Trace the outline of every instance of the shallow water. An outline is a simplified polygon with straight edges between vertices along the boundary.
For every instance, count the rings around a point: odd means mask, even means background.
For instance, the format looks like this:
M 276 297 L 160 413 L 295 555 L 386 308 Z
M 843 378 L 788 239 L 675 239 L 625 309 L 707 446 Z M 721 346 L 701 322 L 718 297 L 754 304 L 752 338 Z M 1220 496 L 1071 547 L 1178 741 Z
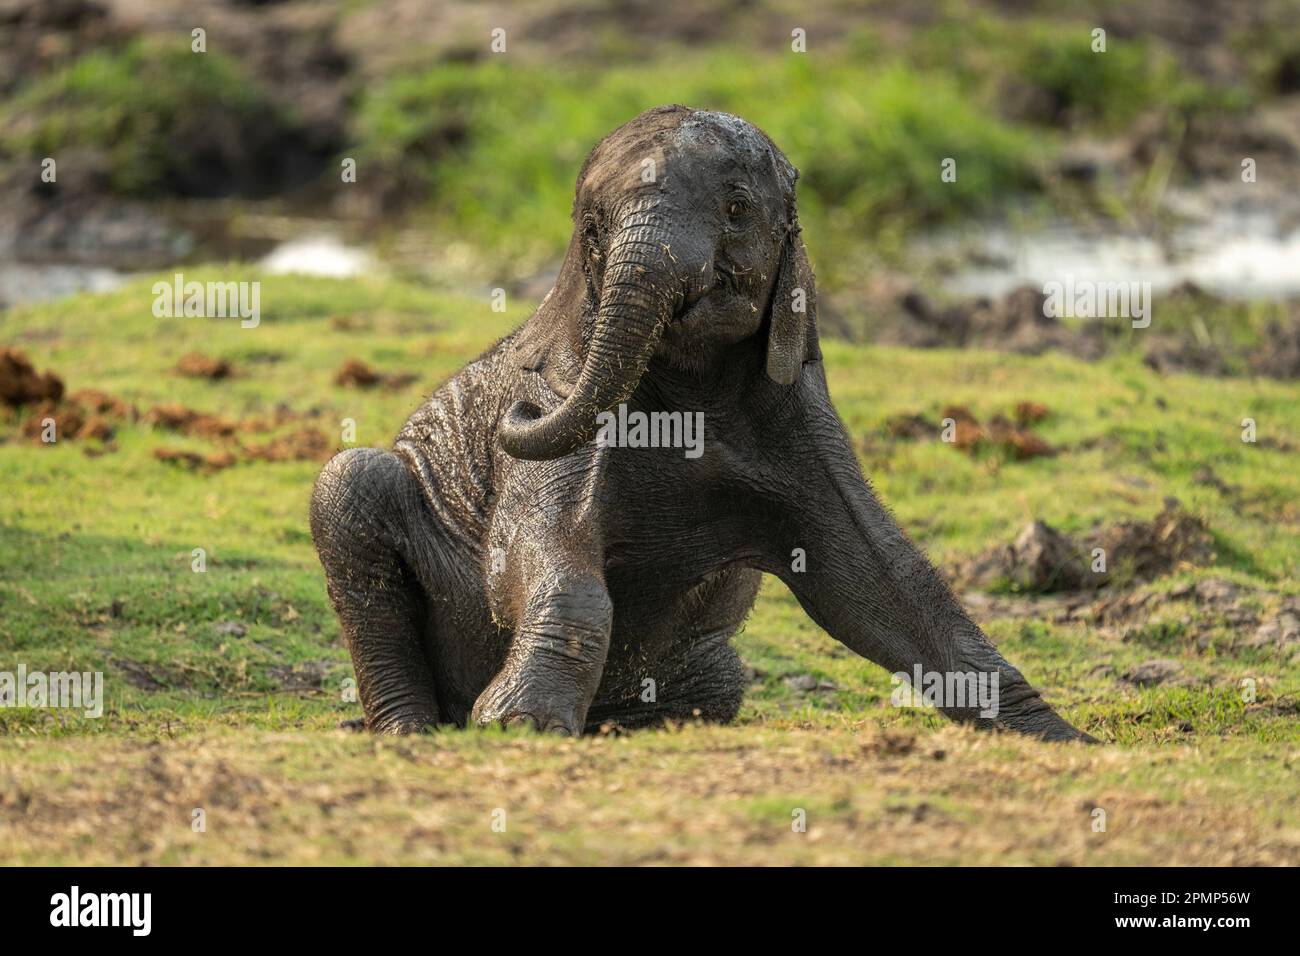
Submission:
M 126 281 L 127 275 L 117 270 L 102 267 L 71 264 L 8 262 L 0 261 L 0 308 L 27 302 L 35 302 L 59 298 L 82 291 L 99 292 L 111 290 Z
M 1040 287 L 1049 281 L 1102 282 L 1149 282 L 1153 292 L 1165 291 L 1186 281 L 1231 300 L 1300 298 L 1300 226 L 1291 211 L 1279 206 L 1219 206 L 1209 210 L 1202 207 L 1202 217 L 1180 225 L 1163 237 L 1116 231 L 1096 233 L 1063 222 L 1021 232 L 997 225 L 972 233 L 934 236 L 918 244 L 921 255 L 963 261 L 944 284 L 948 292 L 960 296 L 999 296 L 1022 284 Z
M 286 241 L 278 246 L 258 263 L 264 271 L 274 274 L 296 274 L 342 278 L 351 277 L 372 272 L 376 265 L 375 256 L 365 247 L 348 245 L 337 235 L 329 233 L 314 233 Z
M 0 308 L 24 303 L 52 300 L 83 291 L 95 292 L 110 291 L 128 281 L 134 273 L 119 269 L 72 263 L 37 263 L 0 261 Z M 373 272 L 377 263 L 375 256 L 365 247 L 348 244 L 337 233 L 313 232 L 280 242 L 267 254 L 256 261 L 258 268 L 270 274 L 294 274 L 344 278 Z

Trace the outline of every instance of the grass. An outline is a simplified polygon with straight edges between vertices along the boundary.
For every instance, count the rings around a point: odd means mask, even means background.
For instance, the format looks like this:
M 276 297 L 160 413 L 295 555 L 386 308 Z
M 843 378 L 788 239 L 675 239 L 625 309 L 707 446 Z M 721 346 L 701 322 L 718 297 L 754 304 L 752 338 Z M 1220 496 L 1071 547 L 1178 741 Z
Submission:
M 155 461 L 158 446 L 212 447 L 127 421 L 108 447 L 68 440 L 44 447 L 20 438 L 17 412 L 0 422 L 0 669 L 104 671 L 106 714 L 96 721 L 62 710 L 0 710 L 0 862 L 285 862 L 1276 863 L 1300 861 L 1300 812 L 1292 783 L 1300 739 L 1294 712 L 1300 666 L 1281 652 L 1242 647 L 1243 627 L 1169 594 L 1177 585 L 1213 576 L 1237 582 L 1267 611 L 1297 592 L 1300 477 L 1295 385 L 1263 380 L 1158 376 L 1124 353 L 1093 365 L 1069 359 L 823 343 L 832 392 L 878 490 L 906 528 L 942 563 L 1009 539 L 1030 516 L 1073 531 L 1125 517 L 1149 518 L 1173 494 L 1212 528 L 1219 546 L 1215 565 L 1152 582 L 1150 612 L 1121 630 L 1060 618 L 1045 601 L 1015 613 L 974 611 L 995 641 L 1071 720 L 1110 742 L 1106 748 L 1053 747 L 949 726 L 932 712 L 892 707 L 890 676 L 830 641 L 776 581 L 769 582 L 736 645 L 756 676 L 736 727 L 691 726 L 570 741 L 528 735 L 450 731 L 414 740 L 377 740 L 336 728 L 360 712 L 343 691 L 352 675 L 305 526 L 315 462 L 245 463 L 207 475 Z M 333 436 L 353 418 L 359 444 L 386 445 L 426 392 L 527 316 L 528 303 L 495 314 L 488 298 L 458 297 L 394 279 L 328 280 L 260 276 L 212 265 L 186 279 L 262 279 L 262 324 L 246 330 L 236 320 L 152 317 L 151 278 L 113 292 L 0 312 L 0 340 L 64 376 L 70 389 L 98 387 L 140 408 L 171 401 L 235 419 L 267 414 L 281 403 Z M 1036 430 L 1063 453 L 1026 462 L 966 456 L 939 442 L 889 439 L 885 422 L 912 412 L 937 421 L 944 404 L 964 404 L 983 419 L 1025 400 L 1044 402 L 1053 412 Z M 418 379 L 399 389 L 360 391 L 333 385 L 333 371 L 350 356 Z M 191 349 L 232 360 L 238 374 L 222 383 L 180 378 L 171 369 Z M 1180 679 L 1138 690 L 1121 676 L 1157 656 L 1183 665 Z M 1205 463 L 1239 491 L 1231 496 L 1193 479 Z M 785 680 L 803 674 L 832 686 L 802 693 Z M 1239 420 L 1256 417 L 1260 441 L 1241 443 Z M 807 833 L 790 830 L 794 810 L 807 811 Z M 191 829 L 192 809 L 206 810 L 206 832 Z M 506 833 L 491 830 L 493 810 L 506 810 Z M 192 571 L 193 549 L 204 548 L 207 571 Z M 1092 831 L 1095 808 L 1106 810 L 1107 831 Z M 1256 682 L 1255 700 L 1242 699 L 1244 679 Z
M 75 157 L 80 150 L 103 149 L 111 189 L 125 195 L 155 195 L 194 180 L 196 160 L 209 170 L 221 170 L 235 150 L 223 151 L 221 138 L 252 138 L 252 131 L 282 123 L 281 111 L 273 107 L 261 89 L 229 55 L 216 51 L 192 53 L 188 39 L 168 42 L 156 39 L 135 39 L 119 50 L 95 49 L 61 69 L 37 77 L 10 99 L 0 103 L 0 132 L 4 133 L 0 156 Z M 219 140 L 203 148 L 192 148 L 188 141 L 206 136 Z
M 673 102 L 737 113 L 767 131 L 801 169 L 801 215 L 810 235 L 830 244 L 987 210 L 992 197 L 1033 188 L 1035 145 L 1028 132 L 1000 121 L 941 72 L 921 73 L 900 63 L 868 64 L 848 57 L 774 56 L 763 71 L 754 71 L 752 54 L 716 52 L 675 56 L 671 71 L 652 63 L 617 67 L 520 65 L 499 58 L 486 64 L 442 63 L 422 73 L 400 75 L 372 91 L 359 106 L 357 125 L 361 159 L 422 186 L 429 196 L 431 218 L 459 237 L 532 268 L 564 246 L 568 237 L 573 171 L 595 142 L 646 108 Z M 941 182 L 940 164 L 948 156 L 958 160 L 956 181 Z

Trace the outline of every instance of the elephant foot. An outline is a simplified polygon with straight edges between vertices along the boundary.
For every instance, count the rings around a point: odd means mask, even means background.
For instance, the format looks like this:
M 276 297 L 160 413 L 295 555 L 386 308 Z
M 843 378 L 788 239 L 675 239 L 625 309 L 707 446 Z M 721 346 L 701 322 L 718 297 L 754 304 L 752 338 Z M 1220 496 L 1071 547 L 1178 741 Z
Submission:
M 560 696 L 538 688 L 519 687 L 517 683 L 494 681 L 479 697 L 472 710 L 471 723 L 478 727 L 501 726 L 507 728 L 530 726 L 538 731 L 563 736 L 577 736 L 581 734 L 585 713 L 579 714 L 575 703 L 564 701 Z
M 1030 706 L 1001 713 L 991 725 L 996 728 L 1009 730 L 1049 742 L 1064 742 L 1077 741 L 1087 744 L 1101 744 L 1099 740 L 1073 726 L 1035 695 Z
M 408 715 L 404 716 L 387 716 L 383 718 L 367 722 L 367 729 L 373 734 L 392 736 L 404 736 L 435 731 L 438 722 L 436 719 L 418 715 Z

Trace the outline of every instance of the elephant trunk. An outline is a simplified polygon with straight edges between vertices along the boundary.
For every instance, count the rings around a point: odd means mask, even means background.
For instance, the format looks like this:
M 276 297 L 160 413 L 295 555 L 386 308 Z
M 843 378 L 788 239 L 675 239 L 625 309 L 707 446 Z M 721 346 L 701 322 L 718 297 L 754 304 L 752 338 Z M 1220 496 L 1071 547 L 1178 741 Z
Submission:
M 627 401 L 635 390 L 655 350 L 664 327 L 685 299 L 682 284 L 673 275 L 666 251 L 669 247 L 667 234 L 652 211 L 641 210 L 630 215 L 609 245 L 609 262 L 604 272 L 600 304 L 582 371 L 572 391 L 559 407 L 545 416 L 533 403 L 517 401 L 503 418 L 498 433 L 499 444 L 512 458 L 529 460 L 551 460 L 567 454 L 592 440 L 598 431 L 597 415 Z

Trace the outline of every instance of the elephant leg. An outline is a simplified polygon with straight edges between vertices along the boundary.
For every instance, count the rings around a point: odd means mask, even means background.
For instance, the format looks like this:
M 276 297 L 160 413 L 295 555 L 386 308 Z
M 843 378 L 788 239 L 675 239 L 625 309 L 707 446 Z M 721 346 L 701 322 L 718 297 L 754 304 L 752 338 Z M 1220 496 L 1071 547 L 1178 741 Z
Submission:
M 352 657 L 367 727 L 376 733 L 403 734 L 417 732 L 439 721 L 434 676 L 420 640 L 426 618 L 426 601 L 413 567 L 437 547 L 432 520 L 414 478 L 398 457 L 379 449 L 359 448 L 339 453 L 325 466 L 314 488 L 310 513 L 312 535 L 326 574 L 328 594 L 339 618 L 345 643 Z
M 747 684 L 742 660 L 729 642 L 736 627 L 729 627 L 708 633 L 698 633 L 693 629 L 685 647 L 660 666 L 647 668 L 644 676 L 621 682 L 620 694 L 610 699 L 599 699 L 588 713 L 587 732 L 595 732 L 608 722 L 627 729 L 655 726 L 670 720 L 699 720 L 716 723 L 731 723 L 739 711 Z
M 996 705 L 989 708 L 971 700 L 972 694 L 942 694 L 937 705 L 951 718 L 984 726 L 1002 726 L 1049 740 L 1091 739 L 1061 718 L 967 616 L 935 568 L 910 541 L 867 486 L 840 422 L 828 406 L 807 417 L 803 433 L 807 441 L 788 480 L 799 493 L 789 495 L 788 515 L 777 552 L 787 556 L 794 547 L 806 549 L 806 570 L 794 571 L 786 558 L 772 568 L 787 584 L 813 619 L 848 648 L 894 672 L 913 677 L 916 667 L 947 682 L 972 674 Z M 979 685 L 964 683 L 963 691 Z
M 607 661 L 604 680 L 588 716 L 589 733 L 608 721 L 628 729 L 656 725 L 668 720 L 698 720 L 729 724 L 738 714 L 748 683 L 740 657 L 730 642 L 752 608 L 762 579 L 761 572 L 737 565 L 716 572 L 684 595 L 673 607 L 642 606 L 620 607 L 616 615 L 612 645 L 622 651 Z M 649 645 L 665 647 L 652 661 L 645 661 L 641 650 Z
M 519 614 L 519 622 L 503 667 L 477 699 L 470 719 L 478 725 L 530 723 L 540 730 L 576 736 L 582 732 L 589 708 L 599 685 L 609 646 L 613 608 L 602 578 L 597 573 L 544 564 L 538 573 L 527 577 L 532 583 Z

